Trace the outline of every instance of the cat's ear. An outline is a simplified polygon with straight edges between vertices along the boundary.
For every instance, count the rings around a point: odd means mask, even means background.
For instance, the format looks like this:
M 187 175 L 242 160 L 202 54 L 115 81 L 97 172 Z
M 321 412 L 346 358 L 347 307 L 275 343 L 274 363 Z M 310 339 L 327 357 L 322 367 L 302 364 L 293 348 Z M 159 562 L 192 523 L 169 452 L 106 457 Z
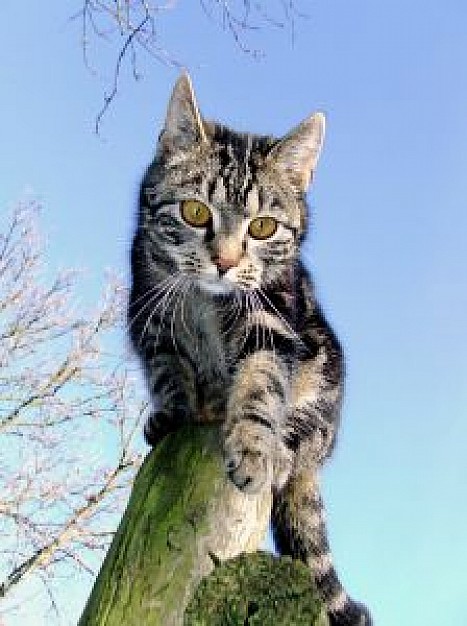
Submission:
M 269 155 L 269 159 L 273 160 L 275 166 L 286 174 L 297 189 L 302 192 L 306 191 L 311 181 L 313 173 L 316 168 L 324 138 L 325 126 L 325 118 L 323 113 L 319 112 L 310 116 L 290 132 L 275 145 Z
M 205 131 L 190 78 L 187 73 L 183 73 L 179 78 L 174 86 L 168 106 L 164 128 L 159 138 L 159 147 L 166 157 L 178 152 L 191 148 L 196 143 L 201 143 L 207 140 Z

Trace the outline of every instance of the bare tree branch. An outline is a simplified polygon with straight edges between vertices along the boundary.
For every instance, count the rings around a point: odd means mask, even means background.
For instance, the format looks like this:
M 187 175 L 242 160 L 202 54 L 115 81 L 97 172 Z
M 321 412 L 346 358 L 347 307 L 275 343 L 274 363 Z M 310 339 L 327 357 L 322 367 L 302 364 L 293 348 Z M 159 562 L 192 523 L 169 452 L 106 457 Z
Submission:
M 91 312 L 78 313 L 73 303 L 78 275 L 75 271 L 60 272 L 47 282 L 50 270 L 44 266 L 45 249 L 38 227 L 40 208 L 31 202 L 17 207 L 0 240 L 0 597 L 9 599 L 9 608 L 20 604 L 16 599 L 21 588 L 36 577 L 53 611 L 58 611 L 52 588 L 54 571 L 66 563 L 68 572 L 78 569 L 92 576 L 94 563 L 99 563 L 116 527 L 136 470 L 142 459 L 143 445 L 140 433 L 147 402 L 134 371 L 136 367 L 129 359 L 109 347 L 123 330 L 126 290 L 119 281 L 109 278 L 99 305 Z
M 118 94 L 120 79 L 124 63 L 128 60 L 135 81 L 142 76 L 137 70 L 137 62 L 138 52 L 144 52 L 162 64 L 180 67 L 185 66 L 173 45 L 170 51 L 162 44 L 160 33 L 163 18 L 168 12 L 182 9 L 178 0 L 153 1 L 145 0 L 81 0 L 81 8 L 71 17 L 81 24 L 81 43 L 84 62 L 93 74 L 96 74 L 91 58 L 90 48 L 92 43 L 103 43 L 117 48 L 111 88 L 104 96 L 104 102 L 96 118 L 95 133 L 99 133 L 103 118 Z M 265 28 L 281 29 L 290 33 L 293 41 L 295 36 L 295 23 L 306 16 L 298 5 L 306 0 L 198 0 L 200 16 L 204 15 L 216 26 L 225 31 L 232 39 L 241 51 L 255 58 L 261 58 L 266 53 L 261 48 L 253 44 L 252 39 Z
M 53 539 L 39 548 L 28 558 L 12 570 L 0 585 L 0 597 L 4 597 L 13 585 L 17 583 L 36 568 L 45 568 L 56 554 L 59 551 L 79 562 L 80 556 L 66 550 L 65 546 L 69 545 L 75 537 L 79 537 L 83 531 L 82 523 L 92 516 L 102 501 L 116 488 L 116 484 L 121 474 L 126 472 L 131 467 L 135 468 L 139 465 L 136 460 L 123 462 L 110 472 L 102 486 L 88 497 L 85 503 L 72 512 L 68 519 L 60 526 L 59 531 Z
M 118 91 L 118 87 L 119 79 L 122 63 L 130 47 L 134 54 L 133 42 L 138 35 L 138 33 L 142 31 L 149 20 L 149 15 L 145 15 L 147 16 L 131 31 L 118 55 L 114 73 L 114 81 L 112 89 L 109 95 L 105 97 L 103 106 L 96 118 L 95 130 L 96 134 L 99 134 L 99 130 L 102 118 L 110 105 L 116 96 Z M 135 56 L 132 61 L 133 68 L 135 68 Z M 134 71 L 135 79 L 138 74 Z

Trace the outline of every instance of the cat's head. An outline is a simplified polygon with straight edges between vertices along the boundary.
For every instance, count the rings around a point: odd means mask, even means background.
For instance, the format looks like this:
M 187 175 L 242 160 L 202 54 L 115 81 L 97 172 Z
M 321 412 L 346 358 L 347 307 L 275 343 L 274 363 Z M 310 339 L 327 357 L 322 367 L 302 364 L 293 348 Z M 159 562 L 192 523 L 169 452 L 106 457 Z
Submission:
M 147 265 L 145 273 L 155 272 L 158 278 L 181 273 L 207 291 L 218 294 L 230 293 L 236 288 L 251 290 L 279 284 L 289 276 L 299 253 L 299 244 L 306 228 L 307 214 L 305 195 L 317 163 L 324 135 L 324 117 L 320 112 L 312 115 L 281 139 L 235 132 L 222 125 L 204 120 L 200 114 L 189 77 L 184 73 L 176 83 L 169 104 L 165 124 L 159 138 L 155 159 L 149 168 L 142 185 L 139 224 L 139 249 L 142 245 Z

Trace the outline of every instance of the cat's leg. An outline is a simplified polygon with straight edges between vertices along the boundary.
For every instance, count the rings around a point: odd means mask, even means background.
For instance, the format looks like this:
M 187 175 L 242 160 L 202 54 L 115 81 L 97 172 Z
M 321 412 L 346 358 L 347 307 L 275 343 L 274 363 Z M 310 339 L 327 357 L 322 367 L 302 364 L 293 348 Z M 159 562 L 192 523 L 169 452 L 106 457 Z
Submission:
M 296 461 L 287 482 L 283 488 L 276 490 L 274 495 L 272 521 L 275 540 L 280 552 L 301 560 L 308 565 L 329 615 L 331 626 L 370 626 L 372 622 L 368 609 L 351 599 L 340 582 L 333 564 L 326 529 L 324 506 L 320 493 L 317 470 L 319 465 L 313 459 L 314 452 L 312 442 L 303 442 L 303 448 L 298 450 Z
M 224 427 L 224 445 L 226 469 L 233 482 L 242 490 L 253 492 L 268 484 L 283 484 L 290 470 L 291 454 L 283 443 L 280 436 L 283 424 L 288 384 L 286 368 L 272 351 L 260 350 L 245 357 L 239 364 L 229 392 Z
M 147 419 L 144 430 L 146 441 L 151 445 L 156 445 L 165 435 L 176 430 L 185 423 L 195 420 L 197 406 L 195 376 L 191 364 L 178 354 L 167 352 L 157 352 L 147 361 L 147 378 L 152 397 L 157 397 L 157 405 Z

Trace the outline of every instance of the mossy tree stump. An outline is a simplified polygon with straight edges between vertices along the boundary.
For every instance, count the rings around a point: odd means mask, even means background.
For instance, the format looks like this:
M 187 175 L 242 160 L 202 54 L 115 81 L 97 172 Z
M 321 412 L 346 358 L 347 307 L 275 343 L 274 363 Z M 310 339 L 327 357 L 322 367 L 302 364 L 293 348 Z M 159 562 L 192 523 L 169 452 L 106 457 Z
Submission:
M 127 508 L 101 569 L 78 626 L 232 626 L 248 624 L 267 624 L 266 615 L 274 615 L 273 624 L 322 625 L 327 623 L 311 586 L 309 572 L 301 564 L 268 555 L 243 555 L 232 561 L 223 562 L 244 552 L 253 552 L 261 545 L 268 526 L 271 503 L 270 488 L 255 496 L 242 493 L 226 478 L 220 446 L 219 424 L 204 424 L 185 428 L 169 436 L 148 454 L 136 478 Z M 285 621 L 277 621 L 279 603 L 286 612 Z

